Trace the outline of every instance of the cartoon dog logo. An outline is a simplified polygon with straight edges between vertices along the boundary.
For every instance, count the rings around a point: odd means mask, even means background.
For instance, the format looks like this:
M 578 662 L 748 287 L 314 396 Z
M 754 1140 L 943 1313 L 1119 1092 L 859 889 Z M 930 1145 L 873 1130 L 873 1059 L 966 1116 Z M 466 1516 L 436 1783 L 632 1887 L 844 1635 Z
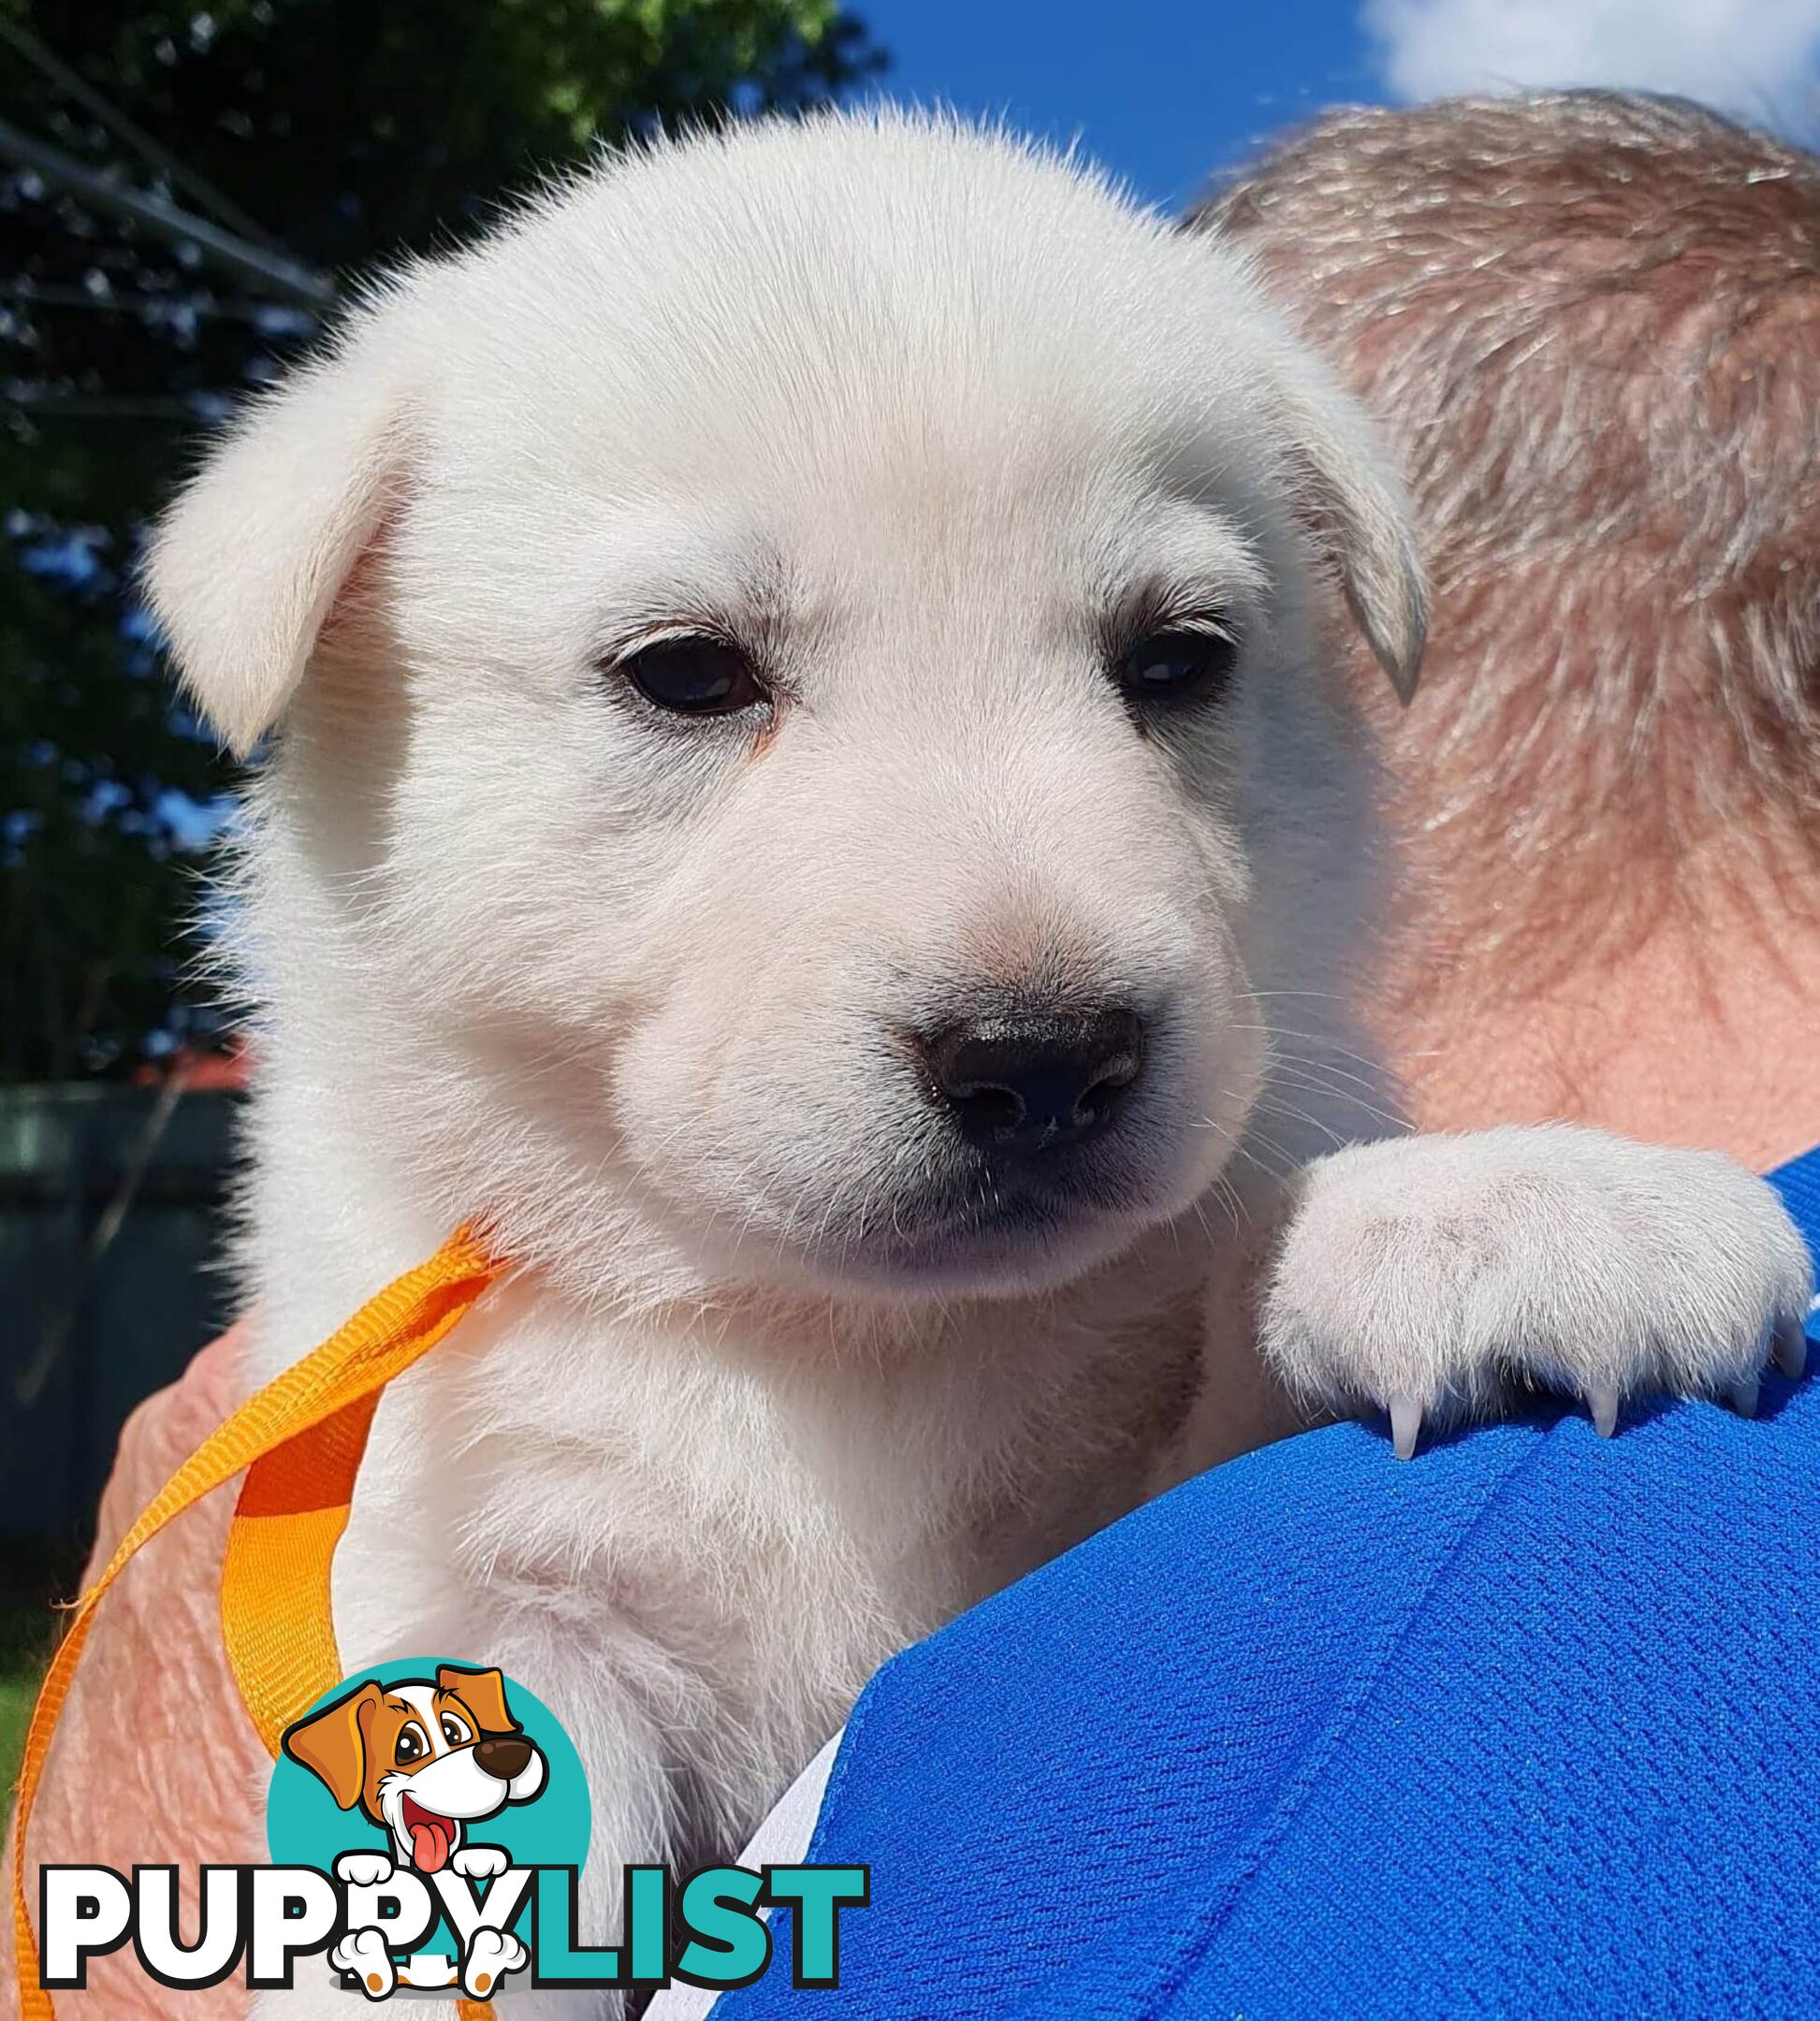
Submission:
M 502 1870 L 500 1848 L 464 1845 L 466 1827 L 538 1796 L 546 1783 L 546 1762 L 509 1710 L 501 1671 L 443 1665 L 432 1679 L 382 1684 L 370 1680 L 284 1731 L 284 1752 L 319 1778 L 343 1810 L 355 1808 L 389 1833 L 397 1863 L 429 1875 L 447 1866 L 473 1879 Z
M 319 1778 L 343 1811 L 356 1808 L 388 1833 L 393 1853 L 344 1853 L 336 1862 L 337 1874 L 348 1883 L 382 1885 L 399 1865 L 430 1876 L 448 1867 L 468 1880 L 488 1880 L 505 1870 L 510 1859 L 503 1847 L 466 1843 L 466 1827 L 538 1796 L 546 1782 L 546 1761 L 510 1712 L 501 1671 L 441 1665 L 432 1679 L 367 1680 L 284 1732 L 284 1752 Z M 389 1997 L 395 1984 L 435 1986 L 455 1983 L 470 1997 L 488 1998 L 506 1972 L 524 1969 L 530 1955 L 516 1935 L 482 1927 L 473 1932 L 457 1969 L 443 1959 L 415 1959 L 396 1968 L 384 1934 L 371 1927 L 349 1933 L 329 1953 L 330 1967 L 353 1976 L 371 2000 Z

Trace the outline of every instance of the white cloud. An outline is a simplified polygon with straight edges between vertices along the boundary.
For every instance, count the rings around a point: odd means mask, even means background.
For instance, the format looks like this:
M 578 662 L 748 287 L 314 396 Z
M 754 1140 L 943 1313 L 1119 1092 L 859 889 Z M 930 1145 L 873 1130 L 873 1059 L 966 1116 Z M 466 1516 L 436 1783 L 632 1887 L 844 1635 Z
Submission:
M 1361 25 L 1377 45 L 1381 70 L 1391 95 L 1404 100 L 1523 87 L 1604 85 L 1682 94 L 1760 123 L 1812 128 L 1820 84 L 1820 0 L 1363 0 Z

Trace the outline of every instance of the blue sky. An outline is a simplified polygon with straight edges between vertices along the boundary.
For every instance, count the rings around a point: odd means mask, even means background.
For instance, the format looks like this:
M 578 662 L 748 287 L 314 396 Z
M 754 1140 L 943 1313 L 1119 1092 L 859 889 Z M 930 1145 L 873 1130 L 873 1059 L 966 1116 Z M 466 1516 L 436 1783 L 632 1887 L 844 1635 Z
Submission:
M 1260 138 L 1336 101 L 1392 102 L 1519 85 L 1620 85 L 1684 93 L 1813 143 L 1820 127 L 1820 0 L 848 0 L 895 58 L 885 87 L 896 96 L 949 100 L 970 113 L 1007 113 L 1018 126 L 1082 143 L 1149 199 L 1172 208 L 1192 195 L 1212 169 L 1242 158 Z
M 971 113 L 1007 112 L 1018 126 L 1067 140 L 1078 134 L 1087 152 L 1125 177 L 1146 198 L 1173 207 L 1193 194 L 1212 168 L 1236 160 L 1261 137 L 1337 100 L 1383 99 L 1384 91 L 1360 22 L 1358 0 L 852 0 L 894 59 L 885 85 L 893 95 L 952 101 Z

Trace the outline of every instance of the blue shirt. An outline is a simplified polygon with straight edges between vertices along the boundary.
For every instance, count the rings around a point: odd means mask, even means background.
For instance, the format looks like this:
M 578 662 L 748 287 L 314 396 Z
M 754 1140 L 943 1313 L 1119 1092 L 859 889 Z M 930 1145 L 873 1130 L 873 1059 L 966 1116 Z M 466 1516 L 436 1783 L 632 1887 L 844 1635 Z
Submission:
M 842 1917 L 839 1990 L 794 1993 L 781 1915 L 774 1970 L 715 2007 L 715 2021 L 812 2013 L 830 2021 L 971 2017 L 1345 2016 L 1796 2016 L 1820 2013 L 1820 1380 L 1794 1386 L 1769 1375 L 1754 1423 L 1702 1403 L 1632 1411 L 1609 1443 L 1577 1412 L 1551 1413 L 1453 1437 L 1400 1464 L 1380 1432 L 1353 1424 L 1310 1433 L 1223 1466 L 1132 1516 L 885 1665 L 858 1702 L 830 1778 L 809 1858 L 870 1864 L 871 1903 Z M 1775 1176 L 1812 1246 L 1820 1248 L 1820 1151 Z

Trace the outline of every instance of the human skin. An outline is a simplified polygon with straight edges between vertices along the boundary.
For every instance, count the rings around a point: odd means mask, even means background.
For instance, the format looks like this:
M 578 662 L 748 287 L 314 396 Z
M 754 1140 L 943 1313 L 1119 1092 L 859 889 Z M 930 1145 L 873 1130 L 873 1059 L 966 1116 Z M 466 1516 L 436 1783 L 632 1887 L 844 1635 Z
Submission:
M 1774 889 L 1749 895 L 1727 890 L 1698 915 L 1667 921 L 1642 946 L 1597 968 L 1565 975 L 1534 997 L 1502 998 L 1471 975 L 1431 979 L 1423 1022 L 1405 1014 L 1421 979 L 1393 981 L 1376 1023 L 1421 1129 L 1470 1131 L 1498 1117 L 1525 1122 L 1554 1118 L 1586 1123 L 1654 1142 L 1725 1150 L 1754 1170 L 1769 1170 L 1820 1142 L 1820 1046 L 1814 1027 L 1815 978 L 1820 975 L 1820 928 Z
M 255 1861 L 264 1856 L 262 1822 L 245 1803 L 262 1753 L 228 1671 L 214 1602 L 233 1496 L 224 1490 L 193 1508 L 147 1547 L 100 1608 L 48 1762 L 30 1832 L 35 1861 L 107 1864 L 124 1873 L 137 1863 L 177 1863 L 185 1916 L 195 1915 L 197 1866 Z M 180 1465 L 244 1396 L 243 1328 L 236 1328 L 201 1351 L 180 1380 L 142 1403 L 124 1426 L 98 1517 L 97 1539 L 84 1579 L 98 1572 L 121 1536 Z M 91 1961 L 86 1989 L 57 1994 L 58 2014 L 113 2021 L 169 2021 L 169 1995 L 141 1970 L 131 1947 Z M 246 1989 L 231 1980 L 210 1990 L 183 1995 L 183 2014 L 198 2021 L 226 2021 L 245 2012 Z M 11 1914 L 0 1920 L 0 2016 L 16 2013 Z

